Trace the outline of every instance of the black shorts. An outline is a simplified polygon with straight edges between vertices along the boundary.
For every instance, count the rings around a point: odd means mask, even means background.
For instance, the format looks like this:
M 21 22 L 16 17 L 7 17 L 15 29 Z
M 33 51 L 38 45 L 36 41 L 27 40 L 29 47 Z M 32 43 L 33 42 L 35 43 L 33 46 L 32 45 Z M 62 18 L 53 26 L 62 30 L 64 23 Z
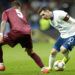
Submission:
M 32 49 L 33 47 L 32 42 L 31 35 L 27 34 L 29 35 L 24 35 L 20 37 L 18 37 L 15 39 L 10 38 L 16 35 L 17 37 L 17 34 L 16 34 L 10 37 L 8 36 L 7 38 L 5 35 L 3 44 L 7 44 L 11 46 L 12 47 L 13 47 L 19 43 L 20 43 L 23 48 L 25 48 Z
M 29 35 L 25 35 L 25 37 L 20 38 L 19 42 L 23 48 L 33 49 L 31 48 L 33 48 L 31 36 Z

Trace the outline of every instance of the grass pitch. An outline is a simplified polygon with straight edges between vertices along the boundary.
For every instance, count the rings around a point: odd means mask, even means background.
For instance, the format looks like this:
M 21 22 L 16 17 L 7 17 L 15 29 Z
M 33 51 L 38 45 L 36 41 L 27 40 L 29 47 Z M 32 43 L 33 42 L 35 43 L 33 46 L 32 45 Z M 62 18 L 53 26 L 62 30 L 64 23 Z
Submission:
M 24 49 L 22 49 L 20 45 L 18 45 L 14 48 L 10 48 L 10 47 L 6 45 L 7 46 L 3 46 L 4 56 L 4 61 L 6 68 L 7 69 L 3 72 L 0 72 L 0 75 L 45 75 L 41 73 L 40 70 L 41 70 L 34 62 L 27 54 Z M 40 43 L 34 43 L 34 51 L 39 55 L 46 66 L 48 66 L 48 60 L 50 52 L 50 50 L 51 50 L 53 45 L 55 41 L 51 39 L 51 43 L 44 43 L 38 42 Z M 66 67 L 64 71 L 58 71 L 60 72 L 57 71 L 52 70 L 54 71 L 52 71 L 48 74 L 46 75 L 75 75 L 75 48 L 71 51 L 70 55 L 71 57 L 70 61 L 66 64 Z M 59 53 L 57 56 L 57 59 L 62 59 L 63 55 Z

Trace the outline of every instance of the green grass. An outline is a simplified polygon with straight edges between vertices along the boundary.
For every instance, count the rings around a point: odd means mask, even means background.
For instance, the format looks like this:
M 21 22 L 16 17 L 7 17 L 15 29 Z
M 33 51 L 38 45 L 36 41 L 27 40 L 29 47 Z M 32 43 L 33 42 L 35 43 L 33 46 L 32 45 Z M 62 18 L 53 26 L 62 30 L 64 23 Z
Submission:
M 22 49 L 20 45 L 18 45 L 14 48 L 10 48 L 10 47 L 6 45 L 6 46 L 3 47 L 4 55 L 4 62 L 6 66 L 6 70 L 4 72 L 0 72 L 0 75 L 43 75 L 40 71 L 40 69 L 34 62 L 27 54 L 24 49 Z M 54 43 L 54 42 L 51 38 L 51 43 L 50 44 L 48 43 L 44 43 L 38 42 L 40 43 L 34 43 L 34 51 L 39 55 L 46 66 L 48 66 L 48 58 L 50 53 L 50 49 L 51 50 Z M 75 55 L 74 57 L 75 53 L 75 50 L 73 49 L 74 50 L 70 53 L 71 59 L 70 60 L 66 65 L 66 67 L 64 71 L 60 72 L 54 71 L 54 70 L 48 74 L 46 75 L 61 75 L 59 74 L 64 75 L 75 75 Z M 61 59 L 63 55 L 59 53 L 57 56 L 57 59 Z

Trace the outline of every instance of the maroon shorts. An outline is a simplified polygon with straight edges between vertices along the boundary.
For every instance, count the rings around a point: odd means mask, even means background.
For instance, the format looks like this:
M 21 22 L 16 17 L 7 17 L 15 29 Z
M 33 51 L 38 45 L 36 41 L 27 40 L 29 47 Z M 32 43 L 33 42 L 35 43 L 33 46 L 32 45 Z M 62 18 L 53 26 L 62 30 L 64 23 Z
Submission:
M 11 31 L 11 32 L 4 36 L 4 40 L 3 44 L 7 44 L 11 46 L 12 47 L 13 47 L 17 44 L 20 43 L 23 48 L 25 48 L 32 49 L 33 45 L 32 47 L 32 42 L 31 35 L 27 34 L 23 34 L 19 32 L 15 31 Z

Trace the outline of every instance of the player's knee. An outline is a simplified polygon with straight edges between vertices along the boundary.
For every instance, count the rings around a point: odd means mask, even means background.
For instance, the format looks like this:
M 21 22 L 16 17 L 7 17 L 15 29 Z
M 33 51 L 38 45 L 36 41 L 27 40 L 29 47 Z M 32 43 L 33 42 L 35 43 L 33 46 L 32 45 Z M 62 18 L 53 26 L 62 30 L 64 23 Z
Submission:
M 52 49 L 51 54 L 51 55 L 55 56 L 57 54 L 57 50 L 56 49 Z
M 28 55 L 31 56 L 34 52 L 33 53 L 32 49 L 26 49 Z
M 64 53 L 66 52 L 66 48 L 63 46 L 61 46 L 60 49 L 61 53 L 65 54 Z

